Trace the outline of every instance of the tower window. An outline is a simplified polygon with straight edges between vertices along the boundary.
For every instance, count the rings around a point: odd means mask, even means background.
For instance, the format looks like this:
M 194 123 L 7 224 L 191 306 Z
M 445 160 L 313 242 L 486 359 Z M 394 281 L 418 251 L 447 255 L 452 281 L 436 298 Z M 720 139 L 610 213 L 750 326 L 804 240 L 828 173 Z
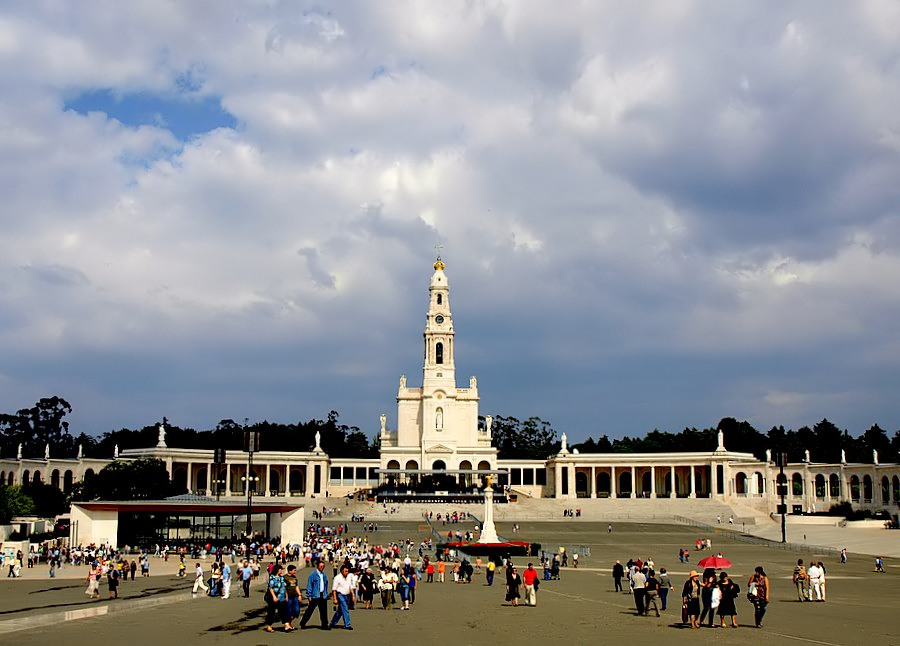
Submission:
M 437 305 L 441 305 L 442 303 L 442 294 L 437 294 L 436 297 L 436 301 Z
M 436 345 L 436 355 L 435 360 L 437 364 L 443 364 L 443 343 L 439 342 Z

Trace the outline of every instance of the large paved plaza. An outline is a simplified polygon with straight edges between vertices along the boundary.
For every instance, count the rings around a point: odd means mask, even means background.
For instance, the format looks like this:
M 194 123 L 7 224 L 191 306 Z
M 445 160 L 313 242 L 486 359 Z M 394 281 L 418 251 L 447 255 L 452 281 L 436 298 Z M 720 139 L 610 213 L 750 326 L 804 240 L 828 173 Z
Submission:
M 18 580 L 0 579 L 0 634 L 5 643 L 21 645 L 54 643 L 89 644 L 127 643 L 136 644 L 245 644 L 363 642 L 475 644 L 593 643 L 738 644 L 821 644 L 825 645 L 900 644 L 900 579 L 897 561 L 887 560 L 887 574 L 873 574 L 873 559 L 852 554 L 849 563 L 841 566 L 832 556 L 782 550 L 774 547 L 736 542 L 723 532 L 712 535 L 713 553 L 720 550 L 735 563 L 730 572 L 743 589 L 754 566 L 763 564 L 772 582 L 772 599 L 762 631 L 752 627 L 752 608 L 742 594 L 738 602 L 740 629 L 691 630 L 681 626 L 679 592 L 690 566 L 678 563 L 677 548 L 691 546 L 701 531 L 688 527 L 654 524 L 615 524 L 610 534 L 605 523 L 583 523 L 576 519 L 569 523 L 523 523 L 516 538 L 541 542 L 545 550 L 589 550 L 591 555 L 582 557 L 578 569 L 564 568 L 560 581 L 542 582 L 536 608 L 505 606 L 502 577 L 490 588 L 477 573 L 472 585 L 423 583 L 412 612 L 356 609 L 352 614 L 354 632 L 307 630 L 290 634 L 265 634 L 261 629 L 264 612 L 260 583 L 248 599 L 190 598 L 191 578 L 175 578 L 176 561 L 152 560 L 152 577 L 122 584 L 118 601 L 87 601 L 84 584 L 67 568 L 57 579 L 48 579 L 45 565 Z M 652 556 L 657 567 L 667 567 L 676 586 L 670 608 L 661 618 L 636 616 L 629 595 L 614 592 L 609 568 L 616 559 Z M 825 560 L 828 584 L 826 603 L 799 603 L 789 577 L 796 558 Z M 429 534 L 418 523 L 384 523 L 370 539 L 377 542 L 408 537 L 420 540 Z M 497 527 L 501 534 L 513 536 L 506 524 Z

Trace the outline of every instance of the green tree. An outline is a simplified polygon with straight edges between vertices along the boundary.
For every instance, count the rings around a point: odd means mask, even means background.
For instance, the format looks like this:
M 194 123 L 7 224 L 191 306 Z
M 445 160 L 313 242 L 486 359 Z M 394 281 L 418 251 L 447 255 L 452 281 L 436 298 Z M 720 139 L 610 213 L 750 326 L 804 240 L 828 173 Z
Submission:
M 143 458 L 131 462 L 120 460 L 113 461 L 92 477 L 87 479 L 73 491 L 73 500 L 120 500 L 161 499 L 174 495 L 174 488 L 163 461 L 155 458 Z
M 7 486 L 0 484 L 0 524 L 8 524 L 13 516 L 26 516 L 34 514 L 35 509 L 33 500 L 27 494 L 20 485 Z
M 556 432 L 549 423 L 537 417 L 531 417 L 523 422 L 513 417 L 495 416 L 492 431 L 493 440 L 498 450 L 498 457 L 516 459 L 545 459 L 550 455 L 559 451 L 560 444 L 557 440 Z

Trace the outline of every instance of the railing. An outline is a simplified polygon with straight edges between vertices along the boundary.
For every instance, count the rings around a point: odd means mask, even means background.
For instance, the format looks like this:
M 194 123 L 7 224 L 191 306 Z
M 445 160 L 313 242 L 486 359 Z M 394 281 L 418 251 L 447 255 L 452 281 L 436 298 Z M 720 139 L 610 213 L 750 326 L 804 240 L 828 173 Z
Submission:
M 713 534 L 717 531 L 724 532 L 737 541 L 749 544 L 765 546 L 795 552 L 808 552 L 812 551 L 839 556 L 840 550 L 832 547 L 806 544 L 800 544 L 788 542 L 784 543 L 744 533 L 737 530 L 702 522 L 676 515 L 672 517 L 678 523 L 707 530 Z

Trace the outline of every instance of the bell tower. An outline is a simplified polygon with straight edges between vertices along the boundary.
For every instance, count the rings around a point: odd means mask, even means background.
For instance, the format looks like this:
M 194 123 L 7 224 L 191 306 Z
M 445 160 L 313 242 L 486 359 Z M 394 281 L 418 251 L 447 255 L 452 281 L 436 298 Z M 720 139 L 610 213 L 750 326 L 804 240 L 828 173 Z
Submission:
M 429 306 L 427 311 L 424 338 L 423 391 L 428 392 L 437 389 L 455 388 L 454 337 L 452 315 L 450 310 L 448 281 L 444 271 L 444 264 L 439 255 L 435 263 L 429 289 Z

